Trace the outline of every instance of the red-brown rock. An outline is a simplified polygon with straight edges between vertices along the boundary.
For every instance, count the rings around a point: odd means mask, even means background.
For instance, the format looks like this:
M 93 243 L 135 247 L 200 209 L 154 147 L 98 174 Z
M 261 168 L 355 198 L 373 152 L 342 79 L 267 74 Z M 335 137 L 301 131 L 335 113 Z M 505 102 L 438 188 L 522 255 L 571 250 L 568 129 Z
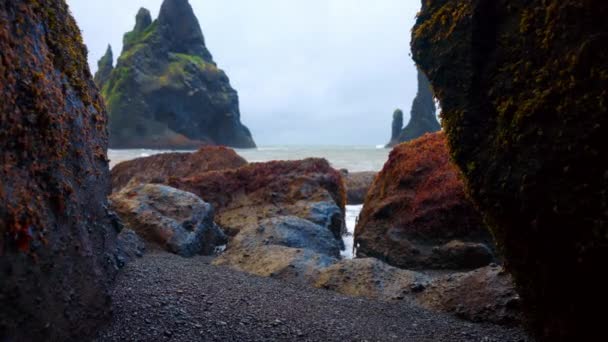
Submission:
M 489 264 L 493 259 L 491 250 L 492 240 L 490 235 L 472 204 L 468 201 L 464 193 L 464 186 L 457 170 L 450 162 L 444 135 L 440 133 L 426 135 L 414 141 L 397 146 L 391 153 L 388 161 L 370 189 L 360 218 L 355 231 L 355 242 L 359 257 L 376 257 L 398 267 L 419 269 L 423 268 L 440 269 L 471 269 Z M 484 248 L 479 243 L 484 244 L 488 247 Z
M 377 172 L 357 172 L 351 173 L 349 172 L 344 175 L 347 194 L 347 203 L 351 205 L 358 205 L 363 204 L 368 191 L 375 179 Z
M 307 159 L 299 161 L 276 161 L 265 163 L 254 163 L 232 170 L 206 172 L 189 178 L 171 178 L 168 185 L 196 194 L 216 208 L 216 220 L 229 235 L 234 236 L 244 227 L 248 225 L 257 226 L 262 219 L 280 216 L 295 216 L 312 221 L 332 231 L 335 237 L 340 239 L 344 229 L 345 190 L 341 174 L 332 168 L 325 159 Z
M 115 193 L 128 184 L 131 180 L 135 179 L 141 183 L 167 183 L 168 177 L 189 177 L 209 171 L 237 168 L 247 164 L 246 160 L 239 156 L 234 150 L 224 147 L 210 147 L 204 147 L 193 153 L 171 153 L 159 154 L 148 157 L 140 158 L 120 163 L 115 166 L 112 170 L 112 189 Z
M 76 24 L 63 0 L 42 0 L 34 1 L 13 0 L 0 2 L 0 341 L 39 341 L 86 340 L 110 314 L 108 287 L 116 268 L 114 251 L 117 232 L 106 209 L 110 183 L 107 151 L 106 111 L 92 79 L 86 59 L 86 50 Z

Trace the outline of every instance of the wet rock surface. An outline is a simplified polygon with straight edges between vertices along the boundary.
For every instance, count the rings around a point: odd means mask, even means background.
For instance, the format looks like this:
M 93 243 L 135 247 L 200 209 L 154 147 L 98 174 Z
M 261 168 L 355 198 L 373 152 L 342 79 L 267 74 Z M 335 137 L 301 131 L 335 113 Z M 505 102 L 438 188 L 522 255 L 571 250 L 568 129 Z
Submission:
M 239 156 L 234 150 L 223 147 L 209 147 L 204 147 L 193 153 L 164 153 L 123 162 L 118 164 L 112 168 L 112 188 L 113 192 L 119 191 L 131 181 L 136 180 L 142 184 L 151 183 L 156 183 L 167 184 L 170 177 L 189 177 L 209 171 L 230 169 L 234 169 L 243 166 L 247 164 L 246 160 Z
M 377 172 L 347 172 L 344 176 L 345 183 L 347 195 L 347 204 L 354 205 L 363 204 L 365 200 L 366 195 L 375 179 Z
M 117 267 L 114 259 L 116 231 L 106 210 L 110 181 L 107 157 L 106 112 L 90 73 L 80 32 L 64 1 L 57 0 L 24 1 L 14 0 L 0 2 L 0 341 L 65 340 L 88 337 L 110 316 L 109 283 L 113 280 Z
M 444 135 L 440 133 L 433 133 L 408 143 L 401 144 L 392 151 L 388 160 L 369 191 L 355 231 L 355 242 L 359 257 L 376 257 L 398 267 L 410 269 L 439 269 L 468 270 L 488 265 L 494 260 L 492 237 L 473 205 L 466 197 L 458 169 L 451 164 Z
M 608 5 L 605 1 L 555 0 L 539 2 L 523 1 L 455 1 L 425 1 L 413 30 L 412 49 L 414 59 L 429 78 L 443 111 L 442 122 L 449 142 L 452 158 L 462 171 L 468 186 L 468 193 L 483 213 L 505 257 L 505 264 L 515 278 L 530 328 L 539 339 L 545 341 L 592 340 L 605 335 L 603 318 L 595 313 L 604 311 L 608 303 L 607 278 L 598 276 L 597 270 L 604 268 L 608 253 L 607 189 L 608 185 L 608 149 L 606 144 L 608 118 L 605 100 L 608 87 L 608 20 Z
M 112 195 L 112 207 L 121 218 L 126 226 L 132 229 L 147 242 L 158 245 L 170 252 L 186 257 L 199 254 L 210 255 L 214 253 L 216 247 L 226 243 L 227 239 L 221 228 L 215 224 L 213 207 L 193 194 L 162 185 L 154 184 L 139 185 L 135 183 Z
M 128 265 L 120 275 L 112 294 L 114 301 L 114 316 L 106 328 L 97 336 L 96 341 L 136 340 L 157 340 L 188 341 L 197 340 L 220 341 L 257 341 L 280 340 L 325 341 L 483 341 L 494 342 L 527 341 L 526 337 L 518 328 L 507 328 L 489 324 L 475 324 L 398 302 L 393 303 L 342 296 L 330 291 L 312 289 L 307 286 L 248 275 L 222 267 L 207 265 L 208 259 L 201 257 L 186 259 L 166 253 L 152 253 Z

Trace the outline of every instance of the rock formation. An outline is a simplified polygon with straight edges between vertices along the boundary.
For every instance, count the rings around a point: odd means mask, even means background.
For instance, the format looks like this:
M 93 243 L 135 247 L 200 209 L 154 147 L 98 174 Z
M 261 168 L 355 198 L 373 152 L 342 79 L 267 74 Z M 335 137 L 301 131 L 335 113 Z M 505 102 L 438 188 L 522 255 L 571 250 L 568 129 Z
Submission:
M 187 0 L 164 0 L 158 19 L 152 22 L 149 11 L 142 9 L 137 15 L 135 28 L 124 36 L 122 53 L 108 80 L 103 83 L 102 93 L 106 101 L 110 117 L 110 146 L 116 148 L 192 148 L 207 144 L 222 145 L 243 148 L 256 147 L 249 131 L 241 122 L 237 92 L 232 88 L 225 73 L 218 68 L 206 46 L 202 31 L 191 7 Z
M 413 32 L 413 58 L 429 77 L 443 110 L 443 122 L 447 135 L 452 157 L 464 174 L 469 194 L 483 213 L 504 255 L 507 268 L 515 278 L 530 328 L 539 341 L 593 340 L 605 334 L 602 314 L 608 302 L 608 280 L 600 274 L 608 257 L 608 181 L 607 114 L 608 64 L 608 3 L 599 0 L 499 1 L 425 1 Z
M 280 216 L 295 216 L 312 222 L 327 228 L 339 241 L 345 230 L 344 219 L 345 191 L 341 174 L 332 168 L 325 159 L 307 159 L 299 161 L 278 161 L 263 163 L 254 163 L 232 170 L 214 171 L 183 178 L 170 178 L 168 185 L 173 187 L 194 193 L 213 205 L 216 210 L 216 220 L 229 236 L 234 236 L 242 229 L 250 225 L 259 226 L 260 220 Z
M 391 139 L 387 147 L 392 147 L 400 143 L 410 141 L 420 137 L 427 133 L 433 133 L 441 130 L 441 126 L 437 120 L 435 104 L 431 86 L 428 79 L 422 71 L 418 70 L 418 89 L 417 94 L 413 102 L 410 114 L 410 120 L 408 124 L 405 128 L 401 128 L 403 124 L 403 112 L 398 110 L 393 114 L 392 135 Z
M 185 257 L 189 257 L 200 254 L 205 255 L 213 255 L 217 246 L 226 244 L 227 238 L 221 229 L 214 223 L 214 210 L 212 206 L 193 194 L 162 185 L 154 184 L 147 184 L 141 185 L 136 182 L 111 195 L 112 207 L 122 219 L 126 226 L 150 243 L 158 245 L 168 251 Z
M 103 57 L 99 60 L 98 65 L 98 69 L 94 76 L 94 80 L 97 85 L 99 89 L 103 89 L 104 85 L 108 80 L 114 68 L 113 65 L 114 61 L 112 48 L 109 44 L 106 52 Z
M 363 204 L 368 191 L 375 179 L 377 172 L 358 172 L 350 173 L 346 171 L 342 173 L 344 173 L 344 177 L 347 195 L 347 203 L 351 205 L 356 205 Z
M 66 340 L 87 339 L 110 314 L 108 287 L 116 271 L 115 252 L 116 230 L 107 211 L 107 196 L 111 185 L 107 156 L 106 113 L 102 99 L 97 91 L 88 67 L 85 48 L 78 28 L 63 0 L 45 0 L 33 1 L 13 0 L 0 3 L 0 337 L 7 341 Z
M 457 169 L 450 162 L 444 135 L 440 133 L 430 134 L 411 142 L 397 146 L 391 153 L 388 161 L 369 190 L 355 233 L 355 243 L 359 257 L 375 257 L 397 267 L 417 269 L 472 269 L 487 265 L 494 260 L 492 250 L 492 239 L 480 216 L 464 194 L 464 187 Z
M 200 149 L 196 152 L 192 153 L 165 153 L 123 162 L 116 165 L 112 170 L 112 191 L 117 192 L 129 183 L 133 181 L 137 181 L 141 184 L 152 183 L 158 183 L 167 184 L 169 177 L 190 177 L 210 171 L 230 169 L 234 169 L 243 166 L 247 164 L 246 160 L 239 156 L 235 151 L 229 148 L 208 146 Z

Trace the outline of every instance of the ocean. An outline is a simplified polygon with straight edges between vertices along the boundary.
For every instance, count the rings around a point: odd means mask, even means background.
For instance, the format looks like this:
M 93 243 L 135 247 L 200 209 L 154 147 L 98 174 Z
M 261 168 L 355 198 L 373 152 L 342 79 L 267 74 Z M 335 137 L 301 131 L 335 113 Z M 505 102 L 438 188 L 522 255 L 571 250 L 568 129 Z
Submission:
M 268 146 L 255 149 L 236 149 L 236 152 L 249 162 L 263 162 L 275 160 L 295 160 L 313 157 L 326 158 L 335 169 L 346 169 L 350 172 L 373 171 L 380 171 L 387 160 L 390 149 L 386 149 L 380 146 Z M 346 205 L 346 224 L 347 232 L 343 237 L 346 248 L 342 253 L 343 258 L 353 258 L 355 254 L 353 243 L 354 232 L 357 220 L 362 209 L 362 205 Z M 161 153 L 176 152 L 176 151 L 161 150 L 133 149 L 135 150 L 109 150 L 110 168 L 120 162 Z M 191 151 L 177 151 L 178 152 L 193 152 Z

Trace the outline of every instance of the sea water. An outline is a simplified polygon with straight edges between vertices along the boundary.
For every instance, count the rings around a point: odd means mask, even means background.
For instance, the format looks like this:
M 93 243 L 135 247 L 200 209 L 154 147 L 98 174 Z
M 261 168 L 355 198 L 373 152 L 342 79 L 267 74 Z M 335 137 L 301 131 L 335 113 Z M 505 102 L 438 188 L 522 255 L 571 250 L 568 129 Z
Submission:
M 268 146 L 254 149 L 236 149 L 236 152 L 249 162 L 265 162 L 275 160 L 296 160 L 314 157 L 327 159 L 335 169 L 346 169 L 350 172 L 373 171 L 380 171 L 387 160 L 390 150 L 379 146 Z M 352 258 L 356 255 L 353 244 L 356 223 L 362 209 L 362 205 L 347 205 L 346 210 L 346 224 L 347 232 L 343 237 L 346 249 L 341 253 L 343 258 Z M 110 168 L 120 162 L 161 153 L 174 152 L 193 152 L 190 151 L 148 150 L 146 149 L 135 149 L 131 150 L 109 150 Z

